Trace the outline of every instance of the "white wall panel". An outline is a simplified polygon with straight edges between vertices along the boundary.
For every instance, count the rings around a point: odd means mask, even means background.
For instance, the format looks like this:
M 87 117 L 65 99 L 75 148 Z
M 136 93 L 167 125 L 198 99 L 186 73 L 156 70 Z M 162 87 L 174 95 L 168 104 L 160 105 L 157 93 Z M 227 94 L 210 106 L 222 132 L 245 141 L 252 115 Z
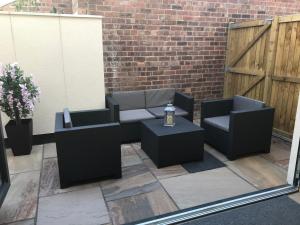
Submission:
M 0 63 L 5 64 L 16 61 L 14 48 L 13 37 L 11 27 L 11 18 L 6 15 L 1 15 L 0 13 Z M 1 112 L 2 122 L 4 126 L 9 120 L 9 119 L 5 114 Z M 6 136 L 5 132 L 5 128 L 4 131 L 4 135 Z
M 63 110 L 63 108 L 68 107 L 73 110 L 104 108 L 105 94 L 103 68 L 102 35 L 101 17 L 48 14 L 10 13 L 0 13 L 0 62 L 8 63 L 17 61 L 26 73 L 32 73 L 36 82 L 40 86 L 42 93 L 40 99 L 40 103 L 38 103 L 33 117 L 34 125 L 34 134 L 42 134 L 54 132 L 54 125 L 55 113 Z M 7 119 L 4 115 L 3 120 L 5 125 Z
M 59 18 L 45 17 L 41 17 L 19 16 L 17 15 L 12 17 L 14 40 L 16 51 L 16 58 L 22 68 L 27 72 L 31 72 L 33 75 L 36 82 L 40 87 L 42 92 L 41 93 L 40 100 L 34 113 L 33 125 L 35 134 L 40 133 L 49 133 L 54 131 L 54 122 L 55 112 L 61 111 L 66 104 L 66 98 L 63 68 L 63 60 L 60 45 Z
M 17 59 L 15 59 L 14 51 L 13 40 L 11 28 L 10 17 L 9 17 L 6 15 L 1 15 L 0 13 L 0 39 L 1 37 L 0 46 L 0 57 L 1 61 L 0 62 L 5 63 L 13 62 Z
M 61 24 L 62 45 L 64 61 L 64 67 L 67 86 L 67 96 L 69 109 L 78 110 L 90 108 L 96 109 L 105 107 L 105 94 L 104 85 L 103 64 L 102 41 L 102 24 L 100 20 L 91 19 L 87 18 L 80 20 L 76 18 L 60 18 Z

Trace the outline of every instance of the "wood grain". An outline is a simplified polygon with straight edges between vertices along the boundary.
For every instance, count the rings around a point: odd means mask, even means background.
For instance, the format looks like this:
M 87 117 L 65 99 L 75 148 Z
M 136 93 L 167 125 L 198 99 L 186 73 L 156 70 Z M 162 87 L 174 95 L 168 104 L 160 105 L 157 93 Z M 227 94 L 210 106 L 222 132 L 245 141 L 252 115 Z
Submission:
M 268 25 L 268 21 L 259 20 L 237 23 L 229 26 L 225 68 L 226 68 L 224 90 L 224 97 L 228 98 L 238 94 L 263 101 L 268 105 L 275 108 L 274 129 L 273 131 L 290 138 L 293 132 L 298 97 L 300 85 L 300 24 L 299 15 L 290 15 L 288 16 L 275 16 L 270 25 Z M 265 76 L 263 80 L 261 76 Z

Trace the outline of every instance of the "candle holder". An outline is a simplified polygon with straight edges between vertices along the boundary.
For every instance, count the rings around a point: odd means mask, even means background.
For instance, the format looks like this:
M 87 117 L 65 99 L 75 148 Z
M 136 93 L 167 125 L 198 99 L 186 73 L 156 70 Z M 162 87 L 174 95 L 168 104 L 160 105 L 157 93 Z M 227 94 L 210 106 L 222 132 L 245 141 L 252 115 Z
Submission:
M 164 126 L 168 126 L 171 127 L 175 126 L 175 107 L 170 103 L 169 103 L 164 110 Z

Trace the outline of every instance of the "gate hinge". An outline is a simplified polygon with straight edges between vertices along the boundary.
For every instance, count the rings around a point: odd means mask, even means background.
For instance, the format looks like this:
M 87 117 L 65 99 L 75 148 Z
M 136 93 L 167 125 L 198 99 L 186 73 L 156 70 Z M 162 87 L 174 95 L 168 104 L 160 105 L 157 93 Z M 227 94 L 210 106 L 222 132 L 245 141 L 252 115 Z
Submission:
M 232 29 L 236 28 L 237 24 L 233 22 L 229 22 L 228 27 L 228 29 Z
M 231 70 L 231 68 L 227 66 L 225 66 L 225 72 L 230 72 Z
M 271 24 L 273 20 L 272 18 L 268 18 L 270 19 L 265 19 L 265 24 Z

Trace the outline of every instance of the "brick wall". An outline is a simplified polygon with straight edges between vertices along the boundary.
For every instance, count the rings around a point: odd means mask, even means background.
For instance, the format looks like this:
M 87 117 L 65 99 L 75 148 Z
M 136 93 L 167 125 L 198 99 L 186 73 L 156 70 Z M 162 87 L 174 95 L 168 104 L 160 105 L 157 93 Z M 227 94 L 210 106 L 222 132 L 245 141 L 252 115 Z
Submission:
M 226 30 L 228 22 L 261 18 L 269 18 L 275 15 L 283 15 L 300 12 L 300 1 L 296 0 L 173 0 L 73 0 L 73 5 L 71 0 L 41 0 L 40 4 L 45 6 L 43 11 L 47 11 L 47 6 L 54 4 L 65 12 L 72 11 L 82 14 L 103 15 L 103 31 L 105 70 L 105 79 L 107 92 L 122 90 L 132 90 L 167 87 L 174 87 L 194 96 L 196 100 L 196 109 L 199 109 L 199 104 L 202 99 L 222 97 L 223 88 L 224 66 L 226 44 Z
M 268 0 L 264 1 L 256 0 L 126 0 L 79 0 L 79 12 L 84 13 L 104 16 L 103 33 L 104 40 L 105 78 L 107 91 L 146 89 L 150 88 L 173 87 L 192 94 L 196 100 L 196 109 L 199 109 L 199 104 L 202 99 L 221 97 L 223 92 L 225 51 L 226 47 L 226 30 L 228 22 L 261 18 L 269 18 L 275 15 L 283 15 L 300 12 L 300 1 L 294 0 Z

